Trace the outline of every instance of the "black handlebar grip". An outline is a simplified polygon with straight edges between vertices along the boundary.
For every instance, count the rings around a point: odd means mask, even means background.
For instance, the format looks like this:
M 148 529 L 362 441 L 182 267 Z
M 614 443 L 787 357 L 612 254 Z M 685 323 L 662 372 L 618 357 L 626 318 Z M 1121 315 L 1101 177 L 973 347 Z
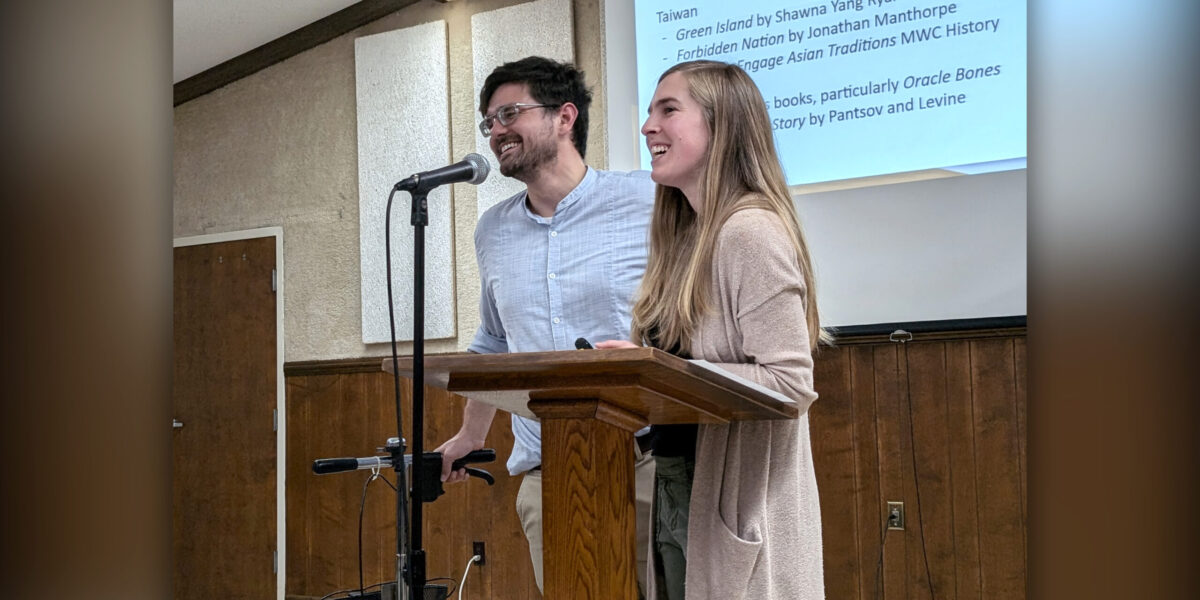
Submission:
M 335 458 L 331 459 L 320 459 L 313 461 L 312 471 L 317 474 L 327 474 L 354 470 L 358 468 L 358 461 L 354 458 Z
M 467 464 L 476 463 L 493 462 L 496 458 L 496 454 L 494 449 L 487 448 L 473 451 L 454 461 L 451 466 L 451 471 L 463 468 Z

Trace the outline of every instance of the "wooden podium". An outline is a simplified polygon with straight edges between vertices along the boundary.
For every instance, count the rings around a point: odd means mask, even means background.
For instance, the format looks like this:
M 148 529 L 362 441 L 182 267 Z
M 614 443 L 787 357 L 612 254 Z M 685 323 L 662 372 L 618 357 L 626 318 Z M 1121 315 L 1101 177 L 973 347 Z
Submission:
M 784 398 L 701 363 L 691 362 L 650 347 L 532 353 L 435 355 L 425 357 L 425 384 L 495 405 L 505 411 L 540 420 L 542 433 L 544 584 L 546 599 L 637 600 L 636 576 L 633 433 L 648 424 L 727 423 L 731 421 L 798 418 L 798 407 Z M 411 374 L 411 358 L 399 361 L 400 374 Z M 392 372 L 391 358 L 383 359 L 384 370 Z

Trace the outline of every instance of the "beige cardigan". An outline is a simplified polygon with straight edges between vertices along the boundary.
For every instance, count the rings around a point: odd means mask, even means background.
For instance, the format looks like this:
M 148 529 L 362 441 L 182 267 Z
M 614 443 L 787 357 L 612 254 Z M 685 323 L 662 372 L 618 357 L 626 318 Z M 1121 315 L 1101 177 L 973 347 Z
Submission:
M 796 420 L 738 422 L 730 425 L 700 425 L 698 435 L 695 473 L 689 515 L 687 555 L 686 600 L 792 600 L 824 598 L 820 512 L 810 442 L 807 409 L 817 397 L 813 384 L 813 365 L 805 316 L 805 286 L 795 254 L 779 216 L 762 209 L 747 209 L 733 214 L 719 232 L 713 260 L 713 309 L 701 320 L 691 345 L 691 355 L 787 395 L 798 403 L 803 414 Z

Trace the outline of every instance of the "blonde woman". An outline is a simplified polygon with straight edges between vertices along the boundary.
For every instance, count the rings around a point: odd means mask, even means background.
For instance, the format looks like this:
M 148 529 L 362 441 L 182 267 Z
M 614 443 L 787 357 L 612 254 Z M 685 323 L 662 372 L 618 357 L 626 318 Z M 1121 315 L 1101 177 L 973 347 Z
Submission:
M 742 422 L 729 425 L 656 426 L 653 431 L 657 470 L 652 571 L 662 576 L 662 589 L 653 586 L 651 597 L 669 600 L 734 599 L 742 598 L 792 600 L 824 597 L 820 513 L 810 445 L 807 409 L 815 399 L 812 354 L 821 335 L 808 249 L 778 160 L 765 104 L 755 84 L 739 66 L 710 61 L 694 61 L 673 66 L 661 77 L 642 130 L 652 157 L 652 178 L 657 185 L 647 269 L 634 307 L 631 334 L 637 344 L 657 347 L 690 358 L 703 359 L 793 398 L 804 414 L 797 420 Z M 623 340 L 596 344 L 604 348 L 635 346 Z

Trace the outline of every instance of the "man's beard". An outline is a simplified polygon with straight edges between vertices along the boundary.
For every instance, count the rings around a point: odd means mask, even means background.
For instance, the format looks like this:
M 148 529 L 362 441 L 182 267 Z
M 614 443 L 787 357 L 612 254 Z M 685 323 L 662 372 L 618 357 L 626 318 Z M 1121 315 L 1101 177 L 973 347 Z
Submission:
M 524 181 L 531 179 L 541 169 L 553 163 L 557 157 L 557 149 L 552 140 L 544 139 L 536 141 L 528 137 L 520 136 L 520 145 L 514 156 L 498 160 L 500 164 L 500 171 L 502 175 Z

